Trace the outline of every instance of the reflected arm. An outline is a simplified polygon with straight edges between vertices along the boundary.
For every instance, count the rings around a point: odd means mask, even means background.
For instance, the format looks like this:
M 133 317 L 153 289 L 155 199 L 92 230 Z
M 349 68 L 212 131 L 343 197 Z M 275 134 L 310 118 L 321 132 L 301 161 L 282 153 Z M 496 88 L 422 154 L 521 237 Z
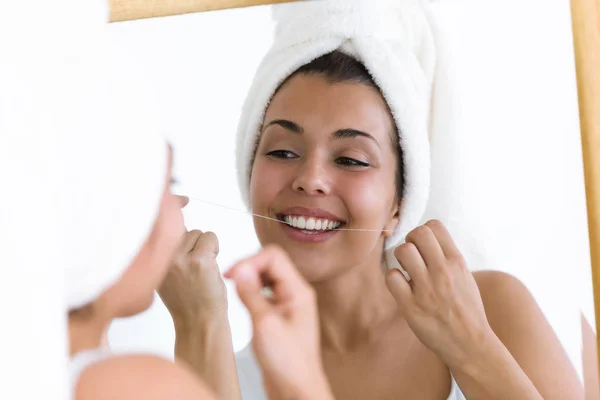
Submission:
M 200 378 L 206 382 L 221 400 L 241 400 L 240 390 L 234 354 L 230 327 L 226 310 L 219 314 L 200 319 L 192 326 L 175 323 L 176 338 L 175 345 L 175 356 L 176 362 L 186 362 Z
M 583 370 L 584 374 L 585 400 L 600 400 L 600 385 L 597 353 L 597 339 L 593 329 L 583 314 L 581 315 L 583 344 L 582 349 Z

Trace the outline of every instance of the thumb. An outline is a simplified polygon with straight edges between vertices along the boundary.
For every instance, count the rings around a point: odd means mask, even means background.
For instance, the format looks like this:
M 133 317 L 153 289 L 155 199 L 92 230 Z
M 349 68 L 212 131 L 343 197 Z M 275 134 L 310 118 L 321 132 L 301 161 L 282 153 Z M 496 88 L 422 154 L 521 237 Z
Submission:
M 241 300 L 248 310 L 253 321 L 254 321 L 271 312 L 273 307 L 269 300 L 264 297 L 261 291 L 263 285 L 259 275 L 254 273 L 249 269 L 241 266 L 231 272 L 229 278 L 235 282 L 236 289 Z

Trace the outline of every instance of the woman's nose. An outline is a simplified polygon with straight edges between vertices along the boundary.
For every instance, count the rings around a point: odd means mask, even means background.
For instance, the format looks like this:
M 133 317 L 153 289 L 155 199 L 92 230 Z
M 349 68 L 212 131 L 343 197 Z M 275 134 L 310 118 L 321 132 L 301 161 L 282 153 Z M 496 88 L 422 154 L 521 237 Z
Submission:
M 183 208 L 189 204 L 189 197 L 180 195 L 175 195 L 178 200 L 180 204 L 180 207 Z
M 330 185 L 326 169 L 319 163 L 313 161 L 304 163 L 300 168 L 296 177 L 293 183 L 293 187 L 294 191 L 305 193 L 305 194 L 315 196 L 326 195 L 330 193 Z

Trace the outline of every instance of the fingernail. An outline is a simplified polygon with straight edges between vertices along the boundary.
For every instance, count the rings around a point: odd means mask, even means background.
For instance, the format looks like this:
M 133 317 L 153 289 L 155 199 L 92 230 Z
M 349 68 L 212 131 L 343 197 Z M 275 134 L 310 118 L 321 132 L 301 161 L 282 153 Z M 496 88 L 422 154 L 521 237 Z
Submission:
M 238 268 L 236 274 L 235 279 L 239 281 L 246 281 L 251 279 L 252 277 L 252 275 L 248 268 L 240 267 L 242 268 Z
M 232 267 L 223 273 L 223 276 L 228 279 L 231 279 L 232 277 L 233 272 L 235 268 L 235 267 L 236 266 Z
M 231 279 L 237 269 L 239 269 L 239 267 L 243 265 L 243 261 L 241 262 L 237 262 L 231 266 L 228 270 L 224 272 L 223 276 L 229 279 Z
M 227 271 L 223 275 L 225 278 L 236 281 L 241 280 L 247 280 L 250 276 L 250 274 L 246 267 L 244 263 L 238 263 L 233 266 Z

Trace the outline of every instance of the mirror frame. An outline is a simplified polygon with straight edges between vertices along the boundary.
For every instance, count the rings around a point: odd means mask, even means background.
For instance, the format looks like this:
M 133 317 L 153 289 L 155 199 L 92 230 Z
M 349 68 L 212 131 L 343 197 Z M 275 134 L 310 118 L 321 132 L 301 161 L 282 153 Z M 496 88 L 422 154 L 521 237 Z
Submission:
M 600 3 L 596 0 L 570 0 L 574 46 L 580 119 L 581 139 L 585 184 L 592 276 L 596 326 L 600 320 L 600 79 L 595 78 L 600 70 Z M 600 360 L 600 337 L 596 334 L 598 346 L 598 360 Z
M 600 319 L 600 79 L 594 78 L 600 68 L 600 6 L 598 0 L 570 0 L 575 55 L 582 149 L 589 235 L 596 324 Z M 209 11 L 300 1 L 307 0 L 164 0 L 160 2 L 145 0 L 110 0 L 110 21 L 115 22 Z M 600 360 L 600 336 L 596 335 L 598 346 L 598 360 Z
M 172 16 L 191 13 L 230 9 L 291 2 L 304 0 L 164 0 L 160 1 L 152 0 L 110 0 L 110 22 L 119 22 L 158 17 Z

